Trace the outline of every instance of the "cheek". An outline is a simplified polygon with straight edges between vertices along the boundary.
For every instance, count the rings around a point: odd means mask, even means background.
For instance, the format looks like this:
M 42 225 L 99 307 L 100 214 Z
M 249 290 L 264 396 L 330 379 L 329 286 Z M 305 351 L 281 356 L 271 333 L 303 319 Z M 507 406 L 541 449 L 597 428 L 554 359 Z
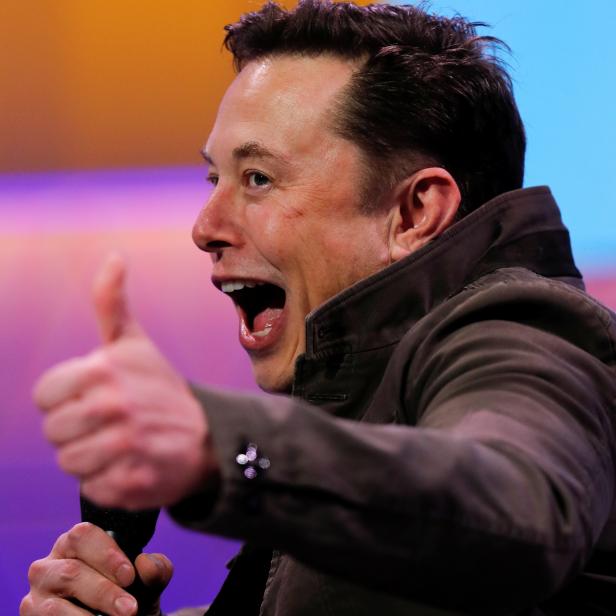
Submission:
M 247 206 L 246 211 L 246 227 L 244 230 L 246 234 L 258 249 L 262 253 L 266 256 L 274 257 L 281 256 L 281 239 L 288 235 L 290 231 L 290 227 L 283 216 L 273 208 L 267 205 L 260 203 L 252 203 Z
M 317 223 L 304 210 L 292 205 L 275 202 L 265 203 L 254 203 L 249 205 L 246 210 L 246 229 L 259 252 L 269 260 L 278 261 L 278 265 L 285 267 L 302 261 L 306 250 L 317 242 L 323 233 L 323 222 Z
M 327 252 L 330 270 L 343 288 L 375 273 L 389 264 L 389 252 L 384 225 L 375 220 L 361 217 L 363 218 L 350 219 L 344 224 L 332 229 L 328 236 Z

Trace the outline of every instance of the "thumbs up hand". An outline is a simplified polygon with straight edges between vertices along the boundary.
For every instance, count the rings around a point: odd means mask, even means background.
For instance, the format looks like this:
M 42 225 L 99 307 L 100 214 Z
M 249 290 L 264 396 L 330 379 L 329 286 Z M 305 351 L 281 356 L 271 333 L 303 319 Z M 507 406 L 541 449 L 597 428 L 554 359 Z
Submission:
M 205 414 L 185 382 L 166 360 L 130 314 L 124 288 L 125 266 L 121 258 L 112 255 L 104 264 L 94 285 L 94 303 L 103 345 L 90 354 L 63 362 L 50 369 L 35 383 L 34 400 L 44 412 L 44 432 L 49 441 L 57 447 L 59 464 L 63 470 L 80 478 L 82 494 L 100 506 L 140 509 L 173 504 L 216 478 L 217 466 L 213 453 Z

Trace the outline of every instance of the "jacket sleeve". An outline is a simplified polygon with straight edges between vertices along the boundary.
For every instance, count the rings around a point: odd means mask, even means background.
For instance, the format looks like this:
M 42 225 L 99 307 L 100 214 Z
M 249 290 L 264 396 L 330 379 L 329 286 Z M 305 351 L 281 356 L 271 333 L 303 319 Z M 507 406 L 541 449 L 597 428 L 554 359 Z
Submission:
M 398 417 L 412 425 L 374 425 L 335 418 L 294 398 L 246 396 L 203 389 L 197 392 L 209 419 L 222 474 L 219 494 L 196 494 L 170 509 L 176 520 L 191 528 L 273 546 L 318 569 L 375 588 L 421 601 L 442 597 L 443 607 L 495 614 L 497 605 L 528 606 L 552 594 L 587 561 L 609 516 L 614 498 L 614 373 L 581 346 L 527 320 L 514 321 L 492 311 L 470 318 L 468 312 L 437 327 L 411 357 L 402 353 L 392 359 L 402 377 Z

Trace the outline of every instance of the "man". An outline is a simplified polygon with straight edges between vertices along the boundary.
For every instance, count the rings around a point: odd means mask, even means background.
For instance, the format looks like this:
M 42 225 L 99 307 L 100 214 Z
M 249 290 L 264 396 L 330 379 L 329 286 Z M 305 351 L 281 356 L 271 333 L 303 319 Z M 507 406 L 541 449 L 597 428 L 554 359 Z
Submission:
M 270 4 L 228 28 L 227 45 L 234 55 L 239 75 L 226 93 L 204 152 L 214 190 L 193 228 L 195 243 L 212 256 L 214 284 L 233 299 L 240 321 L 240 342 L 251 356 L 256 380 L 264 390 L 287 394 L 274 400 L 188 388 L 130 316 L 123 294 L 124 267 L 116 257 L 108 260 L 95 286 L 95 302 L 104 345 L 93 353 L 52 368 L 37 384 L 34 398 L 45 411 L 45 433 L 58 448 L 61 468 L 80 477 L 84 494 L 100 505 L 135 509 L 167 505 L 179 523 L 247 541 L 208 614 L 408 614 L 607 614 L 612 607 L 614 508 L 616 326 L 612 314 L 585 294 L 556 205 L 545 187 L 522 190 L 524 135 L 507 76 L 467 21 L 429 16 L 418 8 L 377 5 L 366 8 L 308 1 L 290 13 Z M 137 614 L 137 607 L 124 590 L 136 572 L 102 529 L 80 524 L 59 538 L 50 555 L 30 568 L 31 591 L 23 600 L 20 614 L 84 614 L 68 598 L 113 615 Z M 157 597 L 171 575 L 171 565 L 163 555 L 142 556 L 136 562 L 137 572 L 151 592 L 138 613 L 159 614 Z

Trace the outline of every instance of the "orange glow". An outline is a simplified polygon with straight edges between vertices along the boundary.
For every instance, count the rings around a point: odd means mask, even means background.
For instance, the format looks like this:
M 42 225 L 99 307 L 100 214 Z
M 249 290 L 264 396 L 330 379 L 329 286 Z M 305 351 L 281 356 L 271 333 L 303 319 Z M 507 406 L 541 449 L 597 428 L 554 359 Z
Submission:
M 259 8 L 262 0 L 188 0 L 178 3 L 156 0 L 145 2 L 127 2 L 123 0 L 38 0 L 34 2 L 3 0 L 0 4 L 0 38 L 3 50 L 0 56 L 0 135 L 0 172 L 193 164 L 200 162 L 198 152 L 208 133 L 220 98 L 233 75 L 229 53 L 222 51 L 223 27 L 244 13 Z

